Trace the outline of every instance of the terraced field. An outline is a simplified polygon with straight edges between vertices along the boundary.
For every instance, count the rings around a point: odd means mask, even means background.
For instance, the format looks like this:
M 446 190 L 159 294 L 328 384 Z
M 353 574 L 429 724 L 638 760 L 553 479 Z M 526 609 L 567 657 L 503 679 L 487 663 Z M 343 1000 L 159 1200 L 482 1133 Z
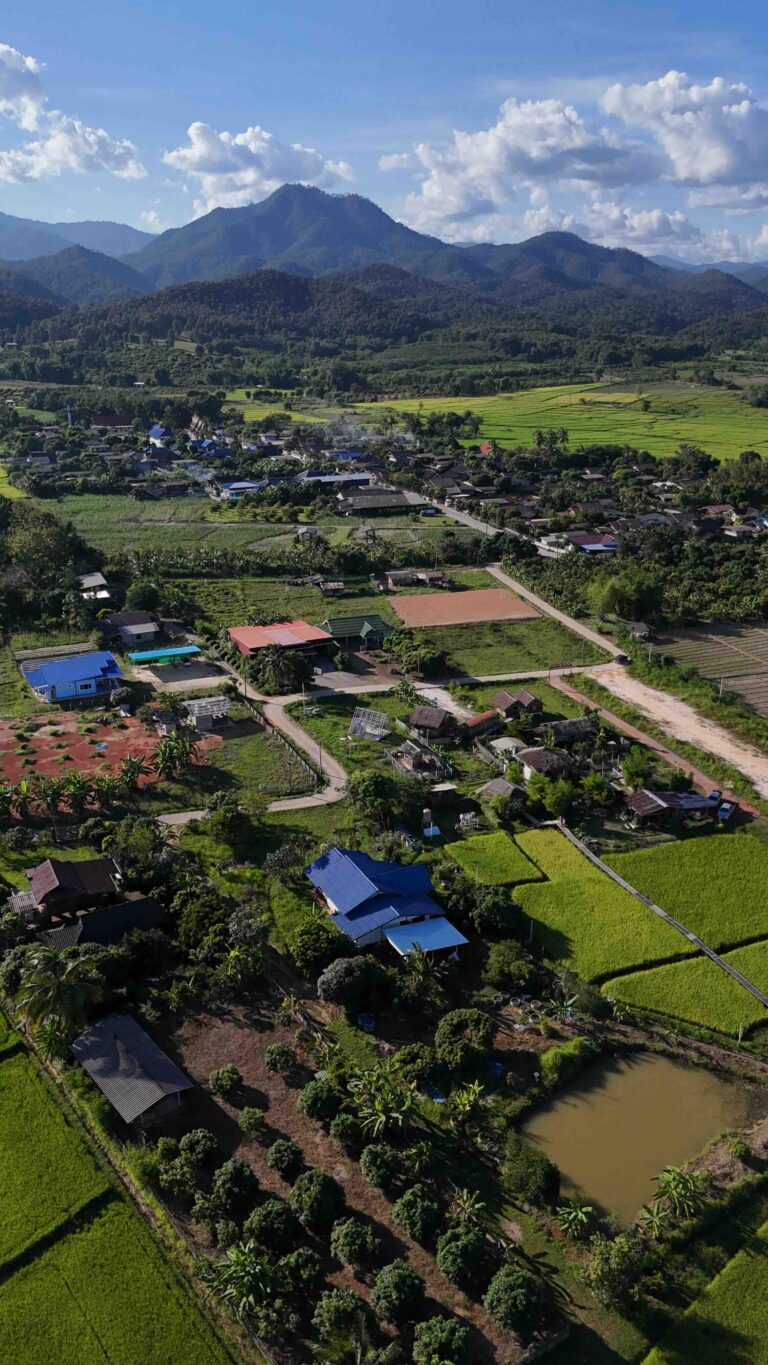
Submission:
M 768 626 L 753 626 L 727 625 L 667 632 L 658 646 L 659 651 L 672 656 L 678 665 L 694 669 L 705 678 L 717 682 L 723 680 L 725 690 L 736 694 L 759 714 L 768 717 Z
M 708 958 L 699 956 L 683 961 L 642 970 L 618 977 L 604 984 L 602 991 L 611 998 L 736 1037 L 741 1025 L 747 1029 L 768 1023 L 768 1017 L 760 1002 Z M 768 992 L 768 942 L 763 941 L 721 955 L 763 992 Z

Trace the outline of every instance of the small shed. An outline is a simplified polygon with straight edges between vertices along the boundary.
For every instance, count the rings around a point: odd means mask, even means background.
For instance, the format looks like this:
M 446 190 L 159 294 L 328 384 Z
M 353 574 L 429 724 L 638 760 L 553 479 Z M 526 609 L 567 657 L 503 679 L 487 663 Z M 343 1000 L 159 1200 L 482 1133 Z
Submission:
M 112 1014 L 95 1023 L 74 1041 L 70 1050 L 127 1125 L 135 1123 L 142 1128 L 160 1120 L 179 1106 L 183 1094 L 194 1084 L 159 1047 L 130 1015 Z
M 452 728 L 452 718 L 449 712 L 441 707 L 424 705 L 415 707 L 409 719 L 409 729 L 418 736 L 432 739 L 447 738 Z
M 198 732 L 207 733 L 216 726 L 228 723 L 231 704 L 228 697 L 220 695 L 197 698 L 186 701 L 184 705 L 190 720 Z

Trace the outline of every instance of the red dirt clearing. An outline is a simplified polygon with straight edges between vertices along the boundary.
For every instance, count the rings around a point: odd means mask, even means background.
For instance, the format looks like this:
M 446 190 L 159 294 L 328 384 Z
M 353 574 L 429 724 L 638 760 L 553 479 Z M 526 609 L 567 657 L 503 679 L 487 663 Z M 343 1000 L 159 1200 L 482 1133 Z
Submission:
M 147 731 L 135 717 L 126 718 L 124 730 L 103 724 L 101 715 L 55 712 L 50 719 L 38 716 L 22 720 L 0 720 L 0 779 L 13 785 L 38 773 L 47 776 L 65 776 L 68 772 L 77 770 L 91 774 L 103 769 L 116 770 L 126 756 L 141 757 L 150 761 L 157 747 L 159 737 Z M 204 752 L 222 741 L 217 736 L 211 736 L 199 741 L 198 761 L 204 761 Z M 19 731 L 29 736 L 27 749 L 20 750 Z M 152 772 L 140 782 L 143 787 L 157 780 Z M 82 734 L 78 726 L 84 722 L 93 727 L 89 733 Z
M 448 593 L 440 592 L 392 597 L 387 599 L 407 627 L 423 627 L 468 624 L 481 621 L 530 620 L 538 618 L 541 613 L 504 588 L 489 588 Z

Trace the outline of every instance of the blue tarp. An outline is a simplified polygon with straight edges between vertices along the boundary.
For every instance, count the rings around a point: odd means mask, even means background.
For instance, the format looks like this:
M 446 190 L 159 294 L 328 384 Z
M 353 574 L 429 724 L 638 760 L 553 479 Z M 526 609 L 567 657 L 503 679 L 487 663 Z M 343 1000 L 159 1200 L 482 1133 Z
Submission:
M 468 942 L 464 935 L 459 931 L 446 918 L 442 917 L 415 923 L 399 925 L 385 930 L 384 935 L 387 942 L 402 956 L 406 956 L 418 946 L 423 952 L 447 950 L 461 946 Z

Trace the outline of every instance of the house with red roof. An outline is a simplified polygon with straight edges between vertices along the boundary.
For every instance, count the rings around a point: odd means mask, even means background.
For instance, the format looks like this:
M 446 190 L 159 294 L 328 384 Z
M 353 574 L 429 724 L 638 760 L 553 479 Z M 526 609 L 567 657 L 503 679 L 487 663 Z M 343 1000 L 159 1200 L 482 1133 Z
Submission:
M 327 653 L 333 646 L 333 637 L 326 631 L 301 620 L 294 620 L 261 626 L 246 626 L 229 628 L 228 635 L 240 653 L 249 658 L 266 648 L 275 648 L 308 654 Z

